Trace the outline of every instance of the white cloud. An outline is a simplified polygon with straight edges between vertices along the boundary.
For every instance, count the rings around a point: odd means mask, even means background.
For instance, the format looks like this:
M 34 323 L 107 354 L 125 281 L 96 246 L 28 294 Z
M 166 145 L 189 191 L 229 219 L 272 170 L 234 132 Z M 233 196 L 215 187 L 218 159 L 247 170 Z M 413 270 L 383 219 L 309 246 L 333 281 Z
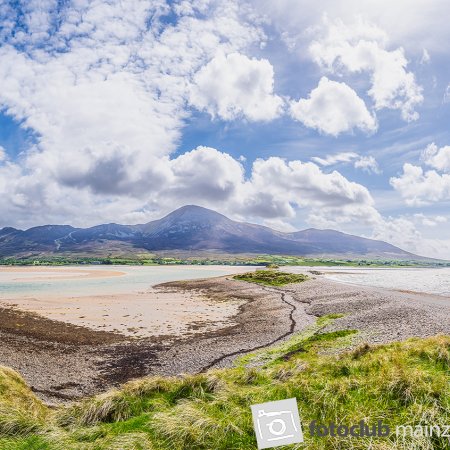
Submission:
M 449 4 L 444 0 L 413 0 L 398 0 L 394 2 L 390 0 L 332 0 L 323 0 L 314 3 L 308 0 L 255 0 L 252 2 L 258 10 L 270 17 L 276 26 L 282 29 L 291 36 L 295 36 L 320 21 L 324 13 L 332 19 L 339 18 L 348 23 L 353 21 L 358 17 L 362 17 L 368 22 L 376 24 L 387 32 L 393 42 L 406 48 L 410 51 L 420 53 L 424 46 L 429 51 L 447 53 L 448 49 L 447 43 L 450 39 L 450 31 L 447 18 L 443 12 Z
M 341 152 L 341 153 L 326 155 L 324 158 L 315 156 L 311 158 L 311 160 L 322 166 L 329 166 L 334 165 L 340 163 L 348 163 L 353 161 L 359 158 L 358 154 L 354 152 Z
M 196 149 L 185 153 L 170 162 L 173 177 L 168 184 L 168 189 L 162 188 L 163 195 L 169 195 L 173 197 L 182 204 L 190 202 L 194 199 L 210 205 L 229 200 L 244 181 L 244 170 L 241 164 L 228 154 L 209 147 L 199 147 Z
M 416 120 L 419 116 L 415 109 L 423 100 L 422 89 L 416 82 L 414 74 L 406 69 L 408 63 L 402 47 L 394 50 L 387 50 L 387 36 L 381 29 L 360 19 L 350 25 L 345 24 L 339 20 L 332 22 L 324 19 L 324 33 L 309 45 L 310 54 L 315 62 L 333 73 L 339 74 L 347 72 L 352 73 L 368 72 L 371 76 L 371 87 L 367 94 L 373 99 L 376 109 L 399 109 L 404 120 L 409 121 Z
M 6 154 L 6 150 L 0 145 L 0 163 L 6 160 L 7 156 Z
M 430 143 L 422 153 L 422 159 L 425 164 L 438 170 L 443 172 L 450 173 L 450 146 L 445 146 L 440 148 L 439 149 L 435 143 Z
M 361 157 L 355 161 L 354 166 L 355 168 L 360 169 L 368 173 L 381 174 L 381 170 L 379 167 L 378 163 L 374 157 L 372 156 L 363 156 Z
M 378 174 L 382 173 L 376 160 L 373 156 L 362 156 L 357 153 L 353 152 L 341 152 L 341 153 L 326 155 L 324 158 L 320 157 L 312 157 L 311 160 L 322 166 L 329 166 L 338 164 L 342 163 L 345 164 L 353 162 L 353 166 L 357 169 L 361 169 L 369 173 L 373 173 Z
M 421 158 L 424 164 L 434 169 L 425 171 L 422 167 L 408 163 L 403 165 L 403 173 L 396 177 L 390 178 L 390 183 L 400 194 L 404 198 L 406 203 L 411 206 L 422 205 L 435 202 L 450 200 L 450 146 L 444 146 L 440 148 L 434 143 L 431 143 L 422 151 Z
M 326 77 L 322 77 L 317 87 L 311 91 L 307 99 L 301 99 L 296 102 L 291 102 L 291 116 L 295 119 L 303 123 L 307 127 L 314 128 L 326 134 L 337 136 L 341 133 L 351 131 L 355 128 L 358 128 L 365 132 L 374 132 L 377 128 L 377 123 L 375 117 L 371 115 L 362 99 L 347 84 L 330 80 Z
M 429 216 L 425 215 L 422 213 L 416 213 L 413 217 L 417 222 L 424 226 L 429 227 L 435 227 L 439 225 L 447 222 L 447 218 L 443 216 L 439 215 L 435 216 Z
M 339 217 L 343 222 L 350 221 L 356 216 L 366 223 L 373 221 L 378 214 L 373 205 L 373 200 L 369 192 L 364 186 L 350 181 L 337 171 L 326 174 L 313 162 L 287 161 L 277 157 L 272 157 L 266 160 L 259 159 L 254 162 L 250 179 L 239 193 L 238 208 L 240 213 L 247 216 L 260 217 L 268 219 L 291 218 L 295 216 L 294 206 L 305 210 L 310 217 Z
M 273 68 L 269 61 L 265 59 L 250 58 L 237 52 L 226 55 L 219 53 L 206 65 L 199 70 L 194 77 L 194 82 L 190 97 L 191 104 L 197 108 L 206 111 L 213 117 L 217 116 L 225 120 L 233 120 L 243 117 L 251 121 L 266 121 L 274 119 L 281 113 L 282 99 L 273 94 L 274 77 Z
M 441 201 L 450 200 L 450 174 L 440 174 L 434 170 L 424 171 L 421 167 L 407 163 L 403 165 L 403 173 L 396 177 L 390 178 L 390 183 L 400 194 L 408 205 L 412 206 L 419 205 L 423 205 L 428 203 Z

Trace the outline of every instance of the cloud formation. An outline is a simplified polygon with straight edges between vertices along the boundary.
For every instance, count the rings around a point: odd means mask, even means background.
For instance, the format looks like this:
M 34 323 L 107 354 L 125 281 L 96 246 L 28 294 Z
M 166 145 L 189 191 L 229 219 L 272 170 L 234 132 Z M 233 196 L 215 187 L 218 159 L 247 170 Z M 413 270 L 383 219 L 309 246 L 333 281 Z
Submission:
M 450 173 L 450 146 L 445 146 L 440 148 L 434 143 L 430 143 L 422 153 L 422 159 L 425 164 L 433 168 L 443 172 Z
M 334 165 L 339 164 L 344 164 L 353 163 L 353 165 L 356 169 L 360 169 L 368 173 L 380 174 L 381 172 L 377 160 L 372 156 L 362 156 L 357 153 L 353 152 L 342 152 L 340 153 L 327 155 L 324 157 L 312 157 L 311 160 L 320 165 L 325 167 Z
M 308 127 L 314 128 L 323 133 L 337 136 L 341 133 L 351 131 L 356 127 L 365 132 L 374 132 L 377 128 L 376 118 L 369 113 L 364 102 L 353 89 L 343 82 L 338 82 L 330 80 L 326 77 L 322 77 L 317 87 L 311 91 L 307 99 L 301 99 L 296 102 L 291 102 L 291 116 Z
M 191 104 L 197 108 L 206 111 L 213 117 L 217 116 L 225 120 L 232 120 L 244 118 L 250 121 L 268 121 L 272 120 L 280 115 L 283 102 L 281 98 L 273 93 L 274 81 L 274 74 L 273 67 L 267 59 L 250 58 L 238 53 L 231 53 L 227 55 L 220 53 L 198 71 L 195 75 L 190 97 Z
M 371 86 L 367 93 L 374 100 L 374 105 L 377 110 L 385 108 L 400 110 L 402 118 L 406 121 L 418 120 L 419 114 L 415 109 L 423 100 L 422 89 L 416 82 L 414 74 L 406 69 L 408 64 L 403 48 L 388 50 L 387 36 L 381 29 L 360 19 L 350 26 L 339 20 L 333 21 L 324 20 L 324 31 L 321 36 L 310 45 L 309 50 L 314 61 L 332 73 L 339 74 L 347 72 L 355 74 L 366 72 L 370 74 Z
M 446 146 L 439 148 L 433 143 L 426 147 L 422 154 L 422 159 L 425 165 L 432 167 L 434 170 L 425 170 L 420 166 L 407 163 L 403 164 L 403 171 L 399 176 L 390 178 L 390 183 L 400 194 L 404 198 L 407 205 L 413 206 L 424 205 L 437 202 L 450 200 L 450 146 Z
M 386 219 L 379 214 L 369 189 L 332 168 L 333 164 L 347 164 L 369 173 L 380 173 L 373 147 L 369 153 L 342 152 L 326 156 L 330 136 L 340 137 L 355 148 L 353 139 L 364 133 L 364 140 L 379 130 L 375 111 L 385 108 L 398 110 L 406 121 L 415 120 L 423 96 L 401 45 L 388 39 L 395 31 L 373 17 L 358 21 L 346 14 L 345 2 L 326 2 L 327 10 L 336 12 L 327 23 L 322 22 L 322 7 L 282 0 L 260 9 L 263 2 L 163 0 L 83 1 L 32 0 L 28 2 L 0 2 L 0 110 L 34 138 L 28 149 L 12 148 L 8 138 L 1 142 L 10 154 L 0 148 L 0 224 L 25 227 L 45 223 L 71 223 L 84 226 L 106 221 L 133 223 L 148 221 L 189 202 L 217 209 L 235 218 L 271 224 L 284 229 L 292 229 L 292 223 L 346 229 L 361 225 L 367 229 L 393 229 L 398 218 Z M 405 172 L 390 181 L 409 204 L 449 199 L 448 147 L 429 146 L 423 154 L 423 166 L 405 165 Z M 262 136 L 248 138 L 246 131 L 268 129 L 276 135 L 275 124 L 296 131 L 282 138 L 273 158 Z M 184 141 L 182 134 L 197 110 L 205 112 L 198 124 L 202 131 Z M 297 43 L 301 37 L 304 52 L 278 54 L 286 49 L 281 41 Z M 417 227 L 445 223 L 427 214 L 422 220 L 406 218 Z M 242 146 L 235 149 L 237 136 L 208 136 L 214 126 L 224 135 L 235 126 Z M 429 53 L 418 47 L 416 59 L 431 54 L 430 67 L 435 61 L 436 45 L 425 44 Z M 275 13 L 266 14 L 282 5 L 289 15 L 280 26 Z M 283 151 L 285 141 L 295 135 L 294 152 Z M 289 61 L 296 69 L 308 58 L 292 84 Z M 304 80 L 316 87 L 300 100 Z M 397 243 L 402 242 L 400 234 L 386 232 Z M 302 152 L 314 140 L 314 154 Z M 301 36 L 283 35 L 294 28 Z M 375 8 L 363 2 L 369 14 Z M 308 130 L 293 123 L 292 119 L 301 122 Z M 351 9 L 357 11 L 359 3 L 355 1 Z M 415 2 L 406 13 L 417 9 Z M 363 178 L 355 171 L 355 180 Z

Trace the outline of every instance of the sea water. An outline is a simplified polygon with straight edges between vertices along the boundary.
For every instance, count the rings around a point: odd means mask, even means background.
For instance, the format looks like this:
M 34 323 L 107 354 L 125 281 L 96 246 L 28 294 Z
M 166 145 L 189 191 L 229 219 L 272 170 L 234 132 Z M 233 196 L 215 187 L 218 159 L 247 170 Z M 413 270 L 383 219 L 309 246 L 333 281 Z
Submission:
M 324 276 L 329 279 L 341 282 L 396 290 L 420 292 L 440 295 L 443 296 L 450 296 L 450 268 L 352 268 L 344 267 L 342 268 L 329 268 L 325 270 L 322 268 L 315 268 L 319 271 L 324 271 Z
M 52 267 L 46 268 L 32 267 L 20 268 L 16 271 L 9 267 L 0 267 L 0 298 L 18 298 L 48 295 L 53 297 L 58 295 L 69 296 L 82 296 L 131 293 L 145 291 L 155 284 L 179 280 L 188 280 L 213 277 L 245 272 L 253 269 L 252 267 L 234 266 L 201 266 L 197 265 L 187 266 L 94 266 Z M 88 277 L 87 274 L 93 271 L 119 272 L 119 276 Z

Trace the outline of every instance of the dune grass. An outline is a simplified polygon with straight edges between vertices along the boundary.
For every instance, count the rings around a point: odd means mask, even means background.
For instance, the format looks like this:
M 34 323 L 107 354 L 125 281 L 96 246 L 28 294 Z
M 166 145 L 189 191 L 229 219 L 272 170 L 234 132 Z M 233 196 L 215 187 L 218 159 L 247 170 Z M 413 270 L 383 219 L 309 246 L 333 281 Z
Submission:
M 295 274 L 273 270 L 268 269 L 264 270 L 257 270 L 253 272 L 235 275 L 233 278 L 237 280 L 245 281 L 260 284 L 272 286 L 281 286 L 292 283 L 299 283 L 305 281 L 309 278 L 307 275 L 301 274 Z
M 204 450 L 256 449 L 256 444 L 249 405 L 293 397 L 297 398 L 304 431 L 306 448 L 315 450 L 334 449 L 379 450 L 398 449 L 443 450 L 449 448 L 448 437 L 421 437 L 400 439 L 395 436 L 380 438 L 311 437 L 308 428 L 310 421 L 356 424 L 363 419 L 370 425 L 379 420 L 393 428 L 401 424 L 450 424 L 450 336 L 440 336 L 379 346 L 362 345 L 350 351 L 337 350 L 347 346 L 356 333 L 353 329 L 325 333 L 323 327 L 338 317 L 333 316 L 320 319 L 316 327 L 270 350 L 261 351 L 240 360 L 236 367 L 230 369 L 212 370 L 203 374 L 178 377 L 151 377 L 129 382 L 120 389 L 51 411 L 45 408 L 26 387 L 18 375 L 7 369 L 0 370 L 0 411 L 11 408 L 9 413 L 0 417 L 7 417 L 11 425 L 0 428 L 0 449 L 61 450 L 159 449 Z M 21 411 L 29 411 L 29 422 L 23 422 Z M 17 400 L 11 401 L 17 393 Z

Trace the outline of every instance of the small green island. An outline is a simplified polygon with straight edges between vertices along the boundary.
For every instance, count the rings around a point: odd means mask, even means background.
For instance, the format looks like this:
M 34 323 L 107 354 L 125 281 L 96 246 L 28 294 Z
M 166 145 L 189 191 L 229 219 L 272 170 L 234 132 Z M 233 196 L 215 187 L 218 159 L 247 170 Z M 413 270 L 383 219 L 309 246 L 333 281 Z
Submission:
M 309 279 L 308 275 L 301 274 L 296 274 L 284 272 L 280 272 L 275 270 L 271 270 L 257 270 L 253 272 L 249 272 L 242 274 L 235 275 L 233 278 L 237 280 L 252 282 L 254 283 L 272 286 L 281 286 L 292 283 L 298 283 L 303 282 Z

